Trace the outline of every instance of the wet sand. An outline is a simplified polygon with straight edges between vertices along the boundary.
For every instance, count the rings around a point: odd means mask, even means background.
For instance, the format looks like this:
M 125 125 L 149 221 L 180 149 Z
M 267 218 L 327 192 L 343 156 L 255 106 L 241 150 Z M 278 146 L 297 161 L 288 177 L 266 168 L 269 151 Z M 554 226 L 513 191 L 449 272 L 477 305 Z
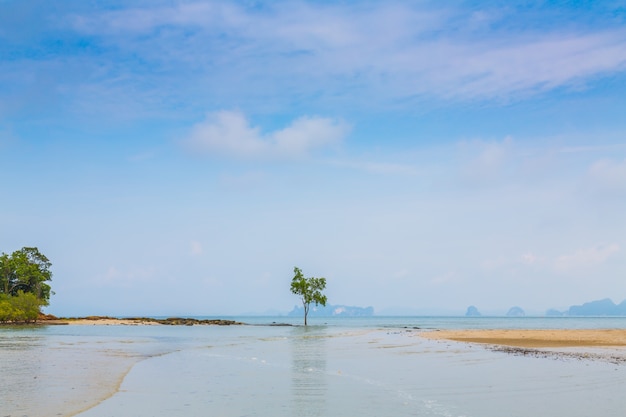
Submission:
M 572 348 L 579 347 L 583 348 L 600 347 L 626 347 L 626 330 L 622 329 L 566 329 L 561 330 L 449 330 L 422 332 L 419 336 L 435 340 L 451 340 L 461 342 L 475 343 L 523 348 Z

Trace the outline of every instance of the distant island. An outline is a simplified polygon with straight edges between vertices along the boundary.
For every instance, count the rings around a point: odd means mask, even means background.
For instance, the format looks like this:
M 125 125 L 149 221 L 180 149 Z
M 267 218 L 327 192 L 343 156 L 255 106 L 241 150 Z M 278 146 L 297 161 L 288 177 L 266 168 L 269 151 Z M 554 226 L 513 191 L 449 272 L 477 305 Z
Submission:
M 587 302 L 580 305 L 572 305 L 567 310 L 562 311 L 552 308 L 546 311 L 545 316 L 549 317 L 578 316 L 626 316 L 626 299 L 619 304 L 615 304 L 609 297 L 604 299 Z M 516 306 L 510 308 L 506 314 L 507 317 L 522 317 L 526 315 L 524 310 L 520 307 Z M 478 317 L 482 315 L 476 306 L 472 305 L 466 309 L 465 317 Z
M 482 315 L 478 309 L 474 306 L 473 305 L 468 307 L 466 312 L 465 315 L 465 316 L 470 317 L 477 317 L 482 316 Z
M 524 311 L 521 307 L 515 306 L 510 308 L 506 314 L 506 316 L 511 317 L 522 317 L 526 315 Z M 478 317 L 482 316 L 481 312 L 477 308 L 477 307 L 472 305 L 467 308 L 465 315 L 467 317 Z
M 309 317 L 368 317 L 374 315 L 374 307 L 362 307 L 339 305 L 329 305 L 323 306 L 319 305 L 317 306 L 311 306 L 309 313 Z M 294 309 L 287 314 L 290 317 L 303 315 L 303 307 L 294 306 Z
M 506 315 L 509 317 L 521 317 L 525 316 L 525 312 L 524 311 L 521 307 L 515 306 L 510 308 Z
M 584 303 L 581 305 L 573 305 L 563 312 L 556 309 L 550 309 L 546 311 L 546 316 L 626 316 L 626 299 L 619 304 L 615 304 L 610 298 L 604 298 L 606 299 L 597 300 Z
M 615 304 L 611 299 L 607 298 L 606 299 L 598 300 L 585 303 L 581 305 L 574 305 L 561 315 L 574 316 L 626 316 L 626 299 L 619 304 Z M 554 309 L 549 311 L 554 314 Z

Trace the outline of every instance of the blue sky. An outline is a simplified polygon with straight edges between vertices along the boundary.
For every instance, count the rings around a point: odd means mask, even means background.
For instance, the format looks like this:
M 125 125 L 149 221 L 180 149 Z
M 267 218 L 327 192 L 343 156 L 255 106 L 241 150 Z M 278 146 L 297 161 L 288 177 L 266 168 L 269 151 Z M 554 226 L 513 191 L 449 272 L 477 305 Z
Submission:
M 60 1 L 0 0 L 0 175 L 3 193 L 0 215 L 0 252 L 11 252 L 24 246 L 36 246 L 53 261 L 53 297 L 47 312 L 59 315 L 220 315 L 289 310 L 299 301 L 288 290 L 295 265 L 306 275 L 327 277 L 329 303 L 375 307 L 375 311 L 462 314 L 471 303 L 484 312 L 503 313 L 515 304 L 534 314 L 608 296 L 619 302 L 626 296 L 626 1 L 343 2 L 258 1 Z

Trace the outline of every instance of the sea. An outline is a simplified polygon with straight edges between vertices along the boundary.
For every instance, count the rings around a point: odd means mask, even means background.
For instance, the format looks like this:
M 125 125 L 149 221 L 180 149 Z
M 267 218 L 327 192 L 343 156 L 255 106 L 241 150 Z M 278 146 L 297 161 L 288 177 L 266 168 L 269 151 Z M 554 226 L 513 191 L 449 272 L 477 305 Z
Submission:
M 300 317 L 221 317 L 248 323 L 241 326 L 48 325 L 0 327 L 0 417 L 133 417 L 234 416 L 295 417 L 399 417 L 403 416 L 442 417 L 556 417 L 625 416 L 626 410 L 626 363 L 602 359 L 623 351 L 616 348 L 594 349 L 585 354 L 565 355 L 512 354 L 479 345 L 422 338 L 420 333 L 442 329 L 571 329 L 626 328 L 626 317 L 377 317 L 309 318 L 309 326 L 302 326 Z

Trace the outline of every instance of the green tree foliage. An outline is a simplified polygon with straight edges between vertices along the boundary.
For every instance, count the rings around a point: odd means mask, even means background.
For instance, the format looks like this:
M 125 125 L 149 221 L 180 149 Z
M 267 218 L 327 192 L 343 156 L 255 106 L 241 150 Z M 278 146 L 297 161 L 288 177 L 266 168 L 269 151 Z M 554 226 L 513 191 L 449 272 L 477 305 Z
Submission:
M 299 268 L 295 266 L 294 271 L 294 276 L 291 283 L 291 292 L 296 295 L 300 295 L 304 310 L 304 325 L 307 326 L 307 318 L 309 311 L 310 304 L 314 302 L 316 306 L 320 304 L 325 307 L 327 300 L 327 296 L 322 293 L 326 286 L 326 279 L 313 277 L 305 278 Z
M 38 318 L 42 301 L 33 294 L 31 293 L 25 293 L 21 290 L 14 296 L 0 294 L 0 322 L 34 322 Z
M 51 263 L 46 256 L 41 253 L 36 247 L 25 247 L 14 252 L 10 255 L 3 253 L 0 256 L 0 294 L 15 296 L 21 291 L 25 293 L 33 294 L 36 298 L 40 300 L 42 305 L 47 305 L 51 294 L 51 286 L 46 283 L 52 279 L 52 272 L 50 271 Z

